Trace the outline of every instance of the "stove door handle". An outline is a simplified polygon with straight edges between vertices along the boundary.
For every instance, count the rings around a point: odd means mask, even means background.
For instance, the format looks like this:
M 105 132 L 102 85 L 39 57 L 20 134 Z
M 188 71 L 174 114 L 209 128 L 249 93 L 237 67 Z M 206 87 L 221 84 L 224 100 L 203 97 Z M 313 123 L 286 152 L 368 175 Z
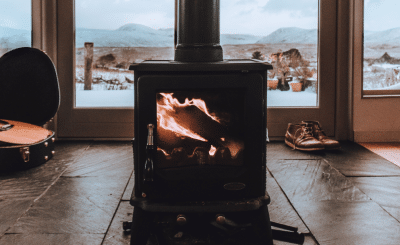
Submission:
M 146 160 L 144 166 L 143 178 L 145 182 L 149 181 L 153 181 L 154 165 L 153 155 L 154 153 L 154 138 L 153 140 L 154 135 L 153 130 L 154 130 L 154 126 L 153 124 L 149 124 L 147 125 L 148 131 L 147 143 L 146 148 Z

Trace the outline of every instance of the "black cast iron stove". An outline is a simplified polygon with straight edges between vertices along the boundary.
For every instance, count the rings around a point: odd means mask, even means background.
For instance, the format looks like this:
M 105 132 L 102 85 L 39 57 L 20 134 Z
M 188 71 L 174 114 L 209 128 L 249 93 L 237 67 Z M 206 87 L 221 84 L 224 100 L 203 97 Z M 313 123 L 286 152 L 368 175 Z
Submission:
M 135 207 L 133 216 L 131 244 L 146 244 L 149 232 L 156 225 L 173 226 L 179 233 L 183 224 L 199 224 L 208 218 L 217 225 L 223 226 L 230 222 L 241 223 L 234 218 L 245 215 L 249 220 L 240 221 L 258 226 L 259 235 L 263 244 L 272 244 L 271 226 L 267 206 L 270 201 L 266 188 L 266 80 L 267 70 L 273 67 L 269 64 L 254 60 L 223 60 L 222 49 L 220 45 L 219 14 L 219 0 L 179 0 L 176 4 L 175 60 L 151 60 L 131 65 L 129 69 L 135 71 L 135 136 L 134 153 L 135 185 L 130 203 Z M 162 238 L 158 238 L 160 243 L 167 242 Z

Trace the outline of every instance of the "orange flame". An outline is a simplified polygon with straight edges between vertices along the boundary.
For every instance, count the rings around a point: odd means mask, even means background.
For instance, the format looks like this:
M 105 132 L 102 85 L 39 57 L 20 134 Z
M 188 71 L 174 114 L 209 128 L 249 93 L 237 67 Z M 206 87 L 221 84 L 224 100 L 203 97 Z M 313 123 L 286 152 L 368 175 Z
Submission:
M 169 155 L 165 150 L 158 147 L 157 146 L 157 150 L 161 150 L 165 156 L 169 156 Z
M 200 99 L 195 99 L 189 100 L 187 97 L 185 101 L 182 105 L 177 99 L 173 97 L 173 93 L 160 93 L 163 97 L 161 103 L 157 103 L 157 115 L 158 125 L 166 130 L 173 131 L 176 135 L 181 136 L 188 137 L 202 141 L 208 141 L 202 137 L 194 132 L 178 124 L 173 116 L 176 111 L 176 108 L 181 108 L 189 106 L 195 106 L 215 121 L 220 122 L 220 121 L 217 117 L 210 114 L 208 110 L 204 101 Z
M 210 148 L 209 154 L 210 156 L 214 156 L 216 152 L 217 149 L 213 146 L 211 144 L 211 150 Z

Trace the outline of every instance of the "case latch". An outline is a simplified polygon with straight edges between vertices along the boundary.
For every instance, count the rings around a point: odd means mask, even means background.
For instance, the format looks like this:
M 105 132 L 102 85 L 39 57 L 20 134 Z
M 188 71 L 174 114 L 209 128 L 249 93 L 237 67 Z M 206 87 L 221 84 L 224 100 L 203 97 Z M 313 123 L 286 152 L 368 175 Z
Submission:
M 19 149 L 20 151 L 21 156 L 23 160 L 26 164 L 27 161 L 28 163 L 30 159 L 29 158 L 30 154 L 29 147 L 24 147 Z

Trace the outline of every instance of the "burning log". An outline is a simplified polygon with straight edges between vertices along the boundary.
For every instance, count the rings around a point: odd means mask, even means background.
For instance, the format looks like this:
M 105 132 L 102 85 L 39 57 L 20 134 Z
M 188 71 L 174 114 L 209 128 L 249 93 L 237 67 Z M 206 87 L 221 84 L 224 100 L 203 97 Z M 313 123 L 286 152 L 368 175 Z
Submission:
M 215 163 L 219 165 L 229 165 L 229 163 L 232 159 L 231 154 L 229 148 L 225 147 L 219 147 L 216 152 L 215 155 L 214 160 L 215 158 Z
M 193 165 L 204 165 L 208 164 L 231 165 L 233 160 L 235 165 L 242 164 L 242 158 L 238 158 L 238 154 L 244 149 L 244 145 L 242 141 L 230 137 L 225 123 L 225 119 L 223 124 L 215 113 L 210 113 L 204 100 L 198 99 L 194 99 L 190 100 L 186 98 L 184 103 L 179 102 L 178 98 L 174 98 L 172 93 L 159 93 L 157 101 L 157 135 L 158 145 L 162 150 L 159 154 L 164 154 L 159 157 L 162 166 L 167 165 L 173 165 L 173 167 Z M 190 156 L 186 153 L 192 153 Z

